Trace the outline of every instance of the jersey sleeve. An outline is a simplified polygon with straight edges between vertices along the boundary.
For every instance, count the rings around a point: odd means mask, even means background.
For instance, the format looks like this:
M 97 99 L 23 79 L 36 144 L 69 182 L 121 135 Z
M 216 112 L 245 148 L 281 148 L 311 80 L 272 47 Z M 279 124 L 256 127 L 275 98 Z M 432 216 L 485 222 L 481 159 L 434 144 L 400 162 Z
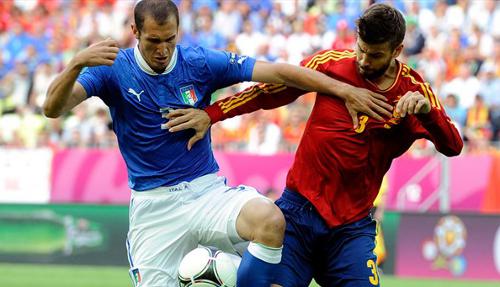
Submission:
M 306 92 L 302 90 L 281 85 L 271 84 L 258 84 L 248 88 L 241 92 L 229 97 L 217 101 L 205 108 L 205 110 L 209 116 L 212 123 L 215 123 L 235 116 L 253 112 L 262 109 L 273 109 L 290 103 Z
M 250 57 L 237 55 L 238 54 L 222 51 L 204 49 L 205 56 L 209 70 L 212 74 L 212 78 L 214 79 L 216 89 L 229 86 L 238 83 L 246 81 L 251 81 L 254 67 L 256 60 Z
M 111 99 L 110 99 L 107 87 L 107 83 L 109 83 L 109 79 L 111 74 L 111 68 L 108 66 L 98 66 L 94 67 L 88 67 L 84 69 L 78 77 L 77 80 L 83 87 L 87 93 L 87 97 L 91 97 L 96 96 L 101 98 L 105 103 L 109 105 Z
M 235 116 L 253 112 L 262 109 L 273 109 L 291 103 L 300 96 L 306 93 L 306 91 L 282 85 L 268 84 L 257 84 L 239 93 L 227 98 L 215 102 L 204 109 L 210 117 L 212 124 Z M 330 55 L 329 50 L 324 50 L 304 59 L 300 64 L 303 66 L 318 70 L 319 71 L 324 71 L 324 65 L 316 65 L 318 59 L 320 60 L 326 58 Z M 237 58 L 238 56 L 230 54 L 230 58 Z
M 273 109 L 290 103 L 307 92 L 302 90 L 282 85 L 264 84 L 258 84 L 247 89 L 233 96 L 218 101 L 204 109 L 211 119 L 212 123 L 216 122 L 239 115 L 253 112 L 260 109 Z M 324 50 L 302 60 L 300 65 L 322 72 L 326 74 L 333 60 L 338 60 L 347 57 L 352 56 L 352 52 L 348 51 L 339 52 L 332 50 Z
M 418 90 L 421 93 L 431 102 L 431 111 L 426 114 L 419 114 L 414 116 L 416 120 L 412 122 L 412 126 L 418 137 L 423 137 L 433 142 L 433 143 L 438 151 L 447 156 L 454 156 L 460 154 L 463 147 L 463 142 L 461 136 L 449 117 L 447 115 L 438 98 L 434 93 L 429 84 L 422 79 L 416 72 L 410 71 L 411 76 L 415 84 L 417 84 Z
M 305 67 L 327 74 L 329 74 L 335 66 L 335 63 L 337 63 L 341 60 L 347 58 L 351 58 L 355 55 L 353 51 L 349 50 L 339 51 L 329 49 L 331 50 L 326 50 L 320 51 L 302 60 L 300 64 Z
M 321 51 L 314 54 L 310 56 L 303 59 L 300 63 L 301 66 L 313 69 L 318 71 L 323 72 L 324 65 L 322 65 L 316 64 L 318 58 L 322 58 L 328 51 L 324 50 L 326 51 Z

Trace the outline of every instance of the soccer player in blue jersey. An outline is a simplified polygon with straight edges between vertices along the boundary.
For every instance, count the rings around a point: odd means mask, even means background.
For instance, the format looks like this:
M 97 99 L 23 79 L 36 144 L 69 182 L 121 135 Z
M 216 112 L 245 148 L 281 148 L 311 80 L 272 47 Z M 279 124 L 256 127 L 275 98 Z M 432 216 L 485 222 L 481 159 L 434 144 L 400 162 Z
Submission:
M 194 131 L 171 133 L 166 129 L 167 115 L 171 109 L 194 107 L 203 108 L 210 104 L 211 94 L 216 90 L 243 81 L 255 81 L 281 84 L 338 96 L 359 111 L 381 118 L 379 114 L 389 114 L 384 98 L 367 90 L 354 88 L 312 70 L 284 64 L 272 64 L 226 52 L 177 45 L 179 18 L 177 7 L 171 0 L 142 0 L 135 5 L 132 30 L 139 43 L 135 48 L 119 50 L 116 41 L 109 39 L 96 43 L 77 53 L 67 66 L 50 85 L 44 105 L 45 116 L 53 118 L 61 116 L 89 97 L 98 96 L 109 107 L 120 150 L 126 163 L 131 193 L 129 227 L 127 246 L 130 264 L 130 273 L 136 286 L 177 286 L 177 268 L 183 256 L 199 244 L 213 246 L 230 252 L 236 242 L 251 241 L 243 256 L 237 279 L 239 287 L 269 286 L 276 266 L 280 263 L 285 224 L 283 215 L 273 203 L 249 186 L 230 187 L 225 185 L 225 179 L 216 175 L 218 168 L 211 149 L 209 134 L 189 151 L 185 148 Z

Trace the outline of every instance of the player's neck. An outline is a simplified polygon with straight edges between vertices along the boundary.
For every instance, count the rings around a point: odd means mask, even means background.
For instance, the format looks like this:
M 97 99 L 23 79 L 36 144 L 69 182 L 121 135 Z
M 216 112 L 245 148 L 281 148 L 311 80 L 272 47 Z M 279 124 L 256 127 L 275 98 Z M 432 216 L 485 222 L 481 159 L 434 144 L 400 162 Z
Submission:
M 158 75 L 162 74 L 164 75 L 169 73 L 173 70 L 176 65 L 177 61 L 177 53 L 178 55 L 177 47 L 174 51 L 171 59 L 168 65 L 164 71 L 157 71 L 152 68 L 143 56 L 141 51 L 140 50 L 139 46 L 134 47 L 134 55 L 136 62 L 139 66 L 141 70 L 142 70 L 148 74 L 153 75 Z
M 378 78 L 370 80 L 366 80 L 369 82 L 373 85 L 377 87 L 378 89 L 383 91 L 386 90 L 392 86 L 397 78 L 397 76 L 399 69 L 399 63 L 394 59 L 391 64 L 387 70 L 383 75 Z

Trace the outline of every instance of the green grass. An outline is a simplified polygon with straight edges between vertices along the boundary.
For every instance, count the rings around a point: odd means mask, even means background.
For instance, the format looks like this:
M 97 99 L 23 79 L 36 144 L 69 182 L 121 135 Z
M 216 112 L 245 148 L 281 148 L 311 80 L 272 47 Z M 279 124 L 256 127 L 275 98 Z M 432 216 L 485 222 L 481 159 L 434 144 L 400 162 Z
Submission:
M 132 285 L 128 275 L 127 267 L 74 266 L 47 265 L 11 264 L 0 264 L 1 286 L 18 287 L 104 287 L 131 287 Z M 499 287 L 499 282 L 461 281 L 420 279 L 406 279 L 396 278 L 392 276 L 384 275 L 381 278 L 381 287 L 444 287 Z M 317 287 L 317 284 L 311 284 L 311 287 Z
M 10 264 L 0 264 L 1 286 L 18 287 L 105 287 L 131 287 L 132 283 L 129 277 L 127 268 L 121 267 L 78 266 L 46 265 Z

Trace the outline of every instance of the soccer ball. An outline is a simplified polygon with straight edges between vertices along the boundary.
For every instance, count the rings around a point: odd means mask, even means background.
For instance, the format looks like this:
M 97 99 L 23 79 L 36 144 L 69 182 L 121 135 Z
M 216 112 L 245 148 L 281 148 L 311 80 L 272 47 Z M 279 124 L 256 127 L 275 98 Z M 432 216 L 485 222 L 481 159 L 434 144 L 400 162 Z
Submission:
M 185 255 L 180 264 L 178 271 L 179 287 L 236 287 L 236 277 L 240 259 L 238 256 L 223 252 L 212 247 L 208 247 L 200 246 Z

